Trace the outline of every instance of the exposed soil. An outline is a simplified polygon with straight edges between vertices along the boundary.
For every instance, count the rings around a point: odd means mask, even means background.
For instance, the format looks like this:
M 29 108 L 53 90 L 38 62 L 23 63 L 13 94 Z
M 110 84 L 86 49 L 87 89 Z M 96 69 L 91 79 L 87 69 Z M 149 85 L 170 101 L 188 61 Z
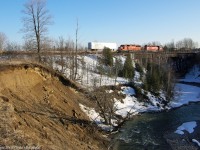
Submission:
M 83 102 L 86 103 L 87 99 L 80 91 L 81 91 L 76 84 L 68 80 L 51 70 L 39 65 L 33 64 L 23 64 L 19 63 L 15 64 L 0 65 L 0 147 L 11 146 L 21 147 L 30 146 L 34 146 L 40 149 L 57 150 L 79 150 L 86 149 L 84 150 L 93 149 L 106 149 L 107 141 L 98 130 L 98 128 L 90 122 L 88 117 L 82 112 L 79 106 L 79 102 Z

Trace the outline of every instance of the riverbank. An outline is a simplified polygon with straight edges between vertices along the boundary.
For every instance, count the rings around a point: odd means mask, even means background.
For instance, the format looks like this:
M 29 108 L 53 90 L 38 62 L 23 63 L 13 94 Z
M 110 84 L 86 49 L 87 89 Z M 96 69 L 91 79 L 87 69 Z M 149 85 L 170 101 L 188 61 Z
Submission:
M 144 113 L 150 111 L 146 111 L 139 115 L 133 116 L 133 119 L 126 122 L 115 136 L 111 136 L 114 137 L 112 147 L 115 150 L 120 150 L 133 149 L 137 150 L 144 149 L 152 150 L 157 149 L 167 150 L 171 149 L 174 150 L 179 148 L 180 150 L 189 149 L 195 150 L 199 149 L 197 142 L 200 141 L 199 137 L 200 133 L 200 128 L 199 123 L 200 113 L 199 115 L 200 105 L 199 103 L 200 99 L 200 87 L 195 85 L 200 84 L 200 77 L 199 79 L 200 71 L 196 65 L 194 70 L 192 67 L 192 74 L 190 71 L 184 78 L 179 80 L 181 83 L 177 83 L 175 88 L 176 92 L 176 98 L 169 103 L 169 111 L 151 111 L 154 113 Z M 183 135 L 179 135 L 176 133 L 174 133 L 179 126 L 186 122 L 190 122 L 191 121 L 197 121 L 197 126 L 192 134 L 187 133 L 187 131 L 183 131 L 186 133 Z M 188 82 L 196 82 L 192 84 Z
M 144 149 L 153 150 L 157 149 L 160 150 L 160 149 L 165 150 L 172 150 L 172 148 L 168 142 L 167 141 L 165 136 L 168 135 L 169 141 L 170 139 L 173 145 L 173 143 L 178 145 L 178 140 L 177 136 L 179 136 L 180 141 L 179 142 L 182 140 L 188 139 L 187 135 L 187 131 L 184 131 L 186 134 L 181 137 L 181 135 L 176 135 L 175 131 L 184 123 L 194 121 L 198 122 L 200 117 L 199 111 L 200 109 L 200 103 L 193 103 L 186 106 L 178 107 L 180 108 L 169 110 L 171 111 L 156 113 L 146 113 L 139 115 L 134 116 L 132 120 L 130 120 L 125 123 L 117 134 L 113 135 L 113 139 L 111 145 L 112 149 L 115 150 L 127 150 L 131 149 L 138 150 Z M 191 145 L 194 147 L 198 148 L 195 143 L 191 142 L 192 138 L 193 138 L 199 141 L 199 125 L 198 123 L 196 128 L 194 128 L 194 132 L 190 135 L 196 135 L 192 137 L 190 137 L 190 141 L 187 145 Z
M 126 86 L 119 86 L 111 88 L 112 87 L 104 87 L 103 86 L 104 90 L 100 95 L 108 95 L 105 97 L 111 97 L 111 100 L 110 100 L 113 104 L 114 113 L 118 116 L 122 117 L 120 118 L 131 119 L 133 115 L 141 114 L 147 112 L 159 112 L 166 111 L 183 106 L 183 105 L 187 105 L 192 102 L 196 102 L 200 101 L 200 90 L 198 86 L 194 86 L 194 82 L 191 86 L 191 84 L 183 84 L 187 81 L 187 83 L 190 81 L 195 81 L 196 85 L 200 83 L 200 78 L 198 78 L 200 72 L 197 66 L 196 65 L 192 71 L 193 73 L 189 72 L 190 75 L 186 75 L 186 77 L 180 80 L 177 80 L 177 82 L 175 86 L 175 96 L 170 102 L 166 102 L 164 94 L 161 93 L 160 96 L 156 96 L 152 93 L 147 91 L 143 91 L 147 94 L 146 95 L 141 101 L 137 96 L 134 87 Z M 112 118 L 112 125 L 107 125 L 101 120 L 104 120 L 100 114 L 93 108 L 86 107 L 82 105 L 81 104 L 81 109 L 88 115 L 91 120 L 95 121 L 98 125 L 99 126 L 105 130 L 110 131 L 111 131 L 116 128 L 112 127 L 115 126 L 119 125 L 119 123 L 117 124 L 113 124 L 118 121 L 113 117 Z M 139 79 L 139 72 L 137 75 L 137 79 Z M 120 122 L 120 127 L 122 125 Z M 181 82 L 183 83 L 178 83 Z

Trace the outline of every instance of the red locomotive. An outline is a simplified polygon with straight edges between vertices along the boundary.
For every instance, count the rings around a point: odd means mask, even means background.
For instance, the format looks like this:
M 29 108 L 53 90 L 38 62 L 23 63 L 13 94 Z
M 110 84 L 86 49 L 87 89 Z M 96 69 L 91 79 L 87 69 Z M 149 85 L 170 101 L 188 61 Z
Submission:
M 139 45 L 121 45 L 119 48 L 120 51 L 138 51 L 142 50 L 142 47 Z
M 160 46 L 151 46 L 145 45 L 144 48 L 144 50 L 149 51 L 157 52 L 158 51 L 163 51 L 163 48 Z
M 142 51 L 140 50 L 155 52 L 159 51 L 163 51 L 163 48 L 160 46 L 156 46 L 146 45 L 143 47 L 139 45 L 127 44 L 125 45 L 119 45 L 121 46 L 117 49 L 120 51 Z

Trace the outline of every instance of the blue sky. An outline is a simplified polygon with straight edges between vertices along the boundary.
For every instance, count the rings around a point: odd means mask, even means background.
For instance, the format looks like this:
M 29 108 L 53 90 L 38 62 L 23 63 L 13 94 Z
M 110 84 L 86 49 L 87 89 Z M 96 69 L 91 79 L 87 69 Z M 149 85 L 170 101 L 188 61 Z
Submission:
M 86 46 L 89 41 L 116 42 L 118 45 L 130 43 L 141 44 L 154 41 L 159 41 L 163 44 L 174 40 L 176 41 L 186 37 L 189 37 L 200 43 L 200 0 L 47 0 L 47 7 L 53 17 L 54 24 L 49 27 L 49 36 L 53 38 L 57 38 L 60 36 L 67 38 L 75 39 L 76 20 L 79 19 L 79 42 Z M 23 26 L 21 22 L 23 5 L 28 0 L 1 0 L 0 7 L 0 32 L 4 32 L 11 41 L 22 42 L 23 34 L 19 32 Z

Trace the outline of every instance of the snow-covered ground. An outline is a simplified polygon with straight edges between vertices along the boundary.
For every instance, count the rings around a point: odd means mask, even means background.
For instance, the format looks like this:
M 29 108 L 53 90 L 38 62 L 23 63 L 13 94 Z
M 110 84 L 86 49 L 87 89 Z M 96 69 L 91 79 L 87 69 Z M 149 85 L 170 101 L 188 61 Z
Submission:
M 191 82 L 193 82 L 200 83 L 200 65 L 196 65 L 193 67 L 192 68 L 188 74 L 186 74 L 186 76 L 182 79 L 180 79 L 180 81 Z
M 174 100 L 168 105 L 171 107 L 179 107 L 185 104 L 189 104 L 187 103 L 192 102 L 200 101 L 200 87 L 177 83 L 175 87 L 176 92 L 176 96 Z M 200 83 L 200 67 L 199 65 L 195 65 L 190 71 L 190 72 L 186 74 L 184 78 L 179 80 L 180 81 L 189 82 L 193 82 Z
M 85 112 L 87 114 L 91 121 L 93 121 L 101 128 L 106 131 L 111 131 L 113 130 L 113 126 L 111 125 L 106 125 L 103 123 L 103 119 L 98 112 L 96 112 L 94 108 L 87 107 L 81 104 L 79 104 L 79 105 L 83 112 Z M 116 125 L 115 122 L 115 120 L 111 120 L 113 121 L 112 124 L 115 125 Z
M 128 81 L 127 79 L 119 77 L 115 78 L 116 77 L 110 77 L 106 75 L 101 75 L 97 72 L 98 60 L 99 55 L 93 54 L 88 54 L 90 55 L 80 56 L 78 58 L 78 66 L 79 66 L 77 71 L 78 73 L 77 78 L 78 78 L 77 82 L 81 84 L 84 87 L 88 89 L 92 89 L 94 86 L 97 87 L 107 85 L 115 85 L 127 83 Z M 63 57 L 64 61 L 65 61 L 64 70 L 63 74 L 67 77 L 71 76 L 70 75 L 70 66 L 69 62 L 71 62 L 66 58 L 68 57 Z M 59 63 L 54 63 L 53 66 L 54 69 L 61 71 L 62 69 L 61 65 L 57 64 Z M 118 59 L 122 59 L 121 60 L 123 64 L 125 60 L 125 57 L 123 56 L 118 56 Z M 55 60 L 59 60 L 60 59 L 58 55 L 56 58 L 55 56 Z M 68 67 L 65 66 L 68 65 Z
M 136 97 L 132 95 L 135 95 L 135 90 L 133 88 L 129 87 L 122 87 L 122 89 L 121 93 L 125 94 L 126 96 L 122 101 L 120 100 L 114 99 L 115 103 L 114 105 L 116 106 L 117 110 L 115 113 L 122 116 L 122 117 L 126 117 L 129 114 L 137 114 L 144 109 L 144 104 L 138 102 Z
M 125 94 L 125 98 L 122 100 L 117 100 L 115 97 L 114 102 L 115 102 L 114 105 L 115 106 L 117 110 L 116 110 L 115 114 L 122 116 L 124 118 L 128 116 L 136 115 L 137 114 L 142 112 L 153 111 L 159 111 L 163 109 L 163 108 L 157 105 L 158 101 L 157 103 L 156 97 L 152 95 L 149 92 L 148 94 L 151 103 L 138 102 L 137 98 L 133 95 L 135 95 L 135 91 L 133 88 L 129 87 L 121 87 L 121 93 Z M 103 119 L 93 108 L 89 108 L 80 104 L 81 109 L 88 115 L 91 120 L 96 122 L 98 126 L 99 126 L 108 131 L 113 129 L 112 126 L 107 126 L 103 124 Z M 117 120 L 113 119 L 112 121 L 114 126 L 115 124 L 116 126 L 115 121 Z M 109 90 L 108 94 L 110 92 Z
M 115 113 L 122 116 L 122 117 L 126 117 L 128 113 L 129 114 L 134 115 L 140 113 L 140 112 L 155 111 L 159 111 L 163 110 L 162 105 L 154 95 L 152 95 L 149 91 L 147 95 L 150 101 L 150 103 L 148 103 L 138 102 L 137 98 L 135 96 L 135 91 L 133 88 L 129 87 L 122 87 L 121 90 L 122 93 L 126 95 L 124 99 L 123 100 L 119 100 L 115 99 L 115 103 L 114 105 L 116 106 L 117 110 Z M 177 95 L 168 105 L 167 109 L 183 106 L 181 105 L 188 104 L 189 102 L 193 102 L 200 101 L 200 89 L 199 87 L 183 84 L 177 83 L 175 87 L 175 88 Z M 196 78 L 196 75 L 197 73 L 193 73 L 195 76 L 190 75 L 188 74 L 191 74 L 191 72 L 187 74 L 184 80 L 190 82 L 195 80 L 192 79 Z M 92 118 L 92 114 L 90 114 L 92 119 L 95 120 L 95 114 Z M 200 70 L 196 69 L 194 70 L 198 71 Z M 98 118 L 97 120 L 101 120 L 102 118 L 100 119 Z
M 92 55 L 79 56 L 78 81 L 84 88 L 91 89 L 95 86 L 114 85 L 120 84 L 129 82 L 126 78 L 117 77 L 116 79 L 113 77 L 109 77 L 106 75 L 100 75 L 96 70 L 98 63 L 98 59 L 99 55 L 90 54 Z M 141 112 L 152 111 L 160 111 L 164 109 L 158 98 L 157 98 L 149 92 L 147 90 L 147 96 L 149 99 L 149 103 L 139 102 L 135 96 L 135 90 L 130 87 L 122 87 L 121 91 L 118 91 L 125 95 L 125 98 L 121 100 L 114 99 L 115 104 L 114 104 L 117 109 L 115 113 L 125 118 L 128 114 L 133 115 L 137 114 Z M 179 107 L 190 102 L 200 101 L 200 88 L 194 86 L 183 84 L 177 83 L 175 87 L 177 95 L 174 100 L 172 100 L 166 108 L 170 108 Z M 81 109 L 89 116 L 91 120 L 96 122 L 98 125 L 107 130 L 112 128 L 103 124 L 103 118 L 100 117 L 99 113 L 96 112 L 94 108 L 89 108 L 80 104 Z M 200 67 L 196 65 L 191 70 L 184 78 L 179 81 L 192 82 L 196 82 L 200 83 Z M 138 86 L 142 83 L 140 80 L 140 75 L 137 71 L 135 74 L 134 81 Z M 70 71 L 67 67 L 65 67 L 64 74 L 69 78 Z M 61 66 L 55 63 L 54 62 L 54 67 L 61 71 Z M 126 62 L 124 56 L 116 56 L 121 59 L 122 63 Z M 64 57 L 64 59 L 68 65 L 68 59 Z M 116 120 L 112 119 L 114 125 Z M 54 58 L 59 61 L 59 56 L 58 58 Z
M 174 100 L 169 103 L 169 106 L 174 108 L 175 107 L 179 107 L 185 104 L 188 104 L 190 102 L 195 102 L 200 101 L 200 87 L 193 86 L 184 84 L 181 84 L 177 83 L 175 87 L 176 93 L 178 95 L 176 95 Z M 189 78 L 188 81 L 190 81 Z
M 156 97 L 149 92 L 148 93 L 147 95 L 150 101 L 148 102 L 150 103 L 139 102 L 135 96 L 135 90 L 133 88 L 129 87 L 121 87 L 122 91 L 121 92 L 127 96 L 122 100 L 123 101 L 115 99 L 115 105 L 117 108 L 116 114 L 123 116 L 121 117 L 125 117 L 129 114 L 130 115 L 135 115 L 142 112 L 151 111 L 158 111 L 162 110 L 162 107 L 159 107 L 163 104 L 160 104 L 160 106 L 156 105 L 160 102 L 158 102 Z
M 107 85 L 105 86 L 112 85 L 116 85 L 126 83 L 128 82 L 128 80 L 124 78 L 120 77 L 114 78 L 115 77 L 110 77 L 106 75 L 100 75 L 97 71 L 96 73 L 96 69 L 98 65 L 98 57 L 100 56 L 92 55 L 87 55 L 82 57 L 85 63 L 85 66 L 89 66 L 89 70 L 91 71 L 83 73 L 81 68 L 78 70 L 79 74 L 84 74 L 81 82 L 77 81 L 80 83 L 85 87 L 90 88 L 97 86 L 97 87 Z M 120 58 L 123 64 L 125 60 L 125 59 L 122 55 L 121 57 L 118 57 L 119 60 Z

